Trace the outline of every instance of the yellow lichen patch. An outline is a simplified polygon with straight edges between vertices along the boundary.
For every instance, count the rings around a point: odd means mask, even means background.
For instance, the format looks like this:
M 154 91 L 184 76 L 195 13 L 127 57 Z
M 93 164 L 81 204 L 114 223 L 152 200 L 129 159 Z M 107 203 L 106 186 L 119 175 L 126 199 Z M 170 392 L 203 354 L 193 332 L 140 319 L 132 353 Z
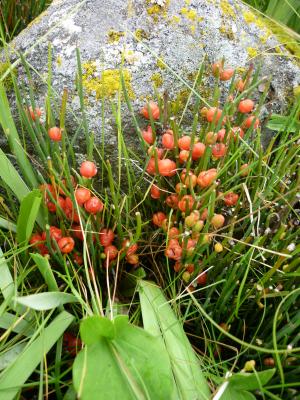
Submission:
M 185 3 L 188 7 L 191 3 L 191 0 L 185 0 Z
M 219 29 L 221 33 L 225 35 L 228 39 L 233 40 L 235 39 L 235 36 L 233 32 L 231 27 L 229 26 L 222 25 Z
M 157 23 L 159 15 L 160 16 L 163 16 L 165 19 L 167 15 L 167 10 L 169 6 L 170 0 L 166 0 L 164 7 L 157 4 L 155 4 L 147 8 L 147 11 L 148 15 L 152 17 L 155 23 L 156 21 Z M 147 0 L 147 4 L 149 4 L 151 2 Z
M 300 85 L 298 86 L 297 86 L 293 89 L 293 93 L 295 97 L 300 97 Z
M 232 17 L 234 19 L 236 19 L 236 15 L 235 11 L 228 1 L 229 0 L 221 0 L 220 3 L 221 9 L 224 15 Z
M 95 76 L 96 72 L 96 67 L 94 62 L 93 62 L 83 64 L 83 68 L 84 70 L 82 80 L 83 86 L 89 94 L 93 94 L 97 99 L 102 98 L 110 98 L 123 89 L 121 87 L 120 75 L 120 71 L 116 69 L 112 69 L 104 70 L 99 77 Z M 122 70 L 124 79 L 127 92 L 130 98 L 135 98 L 134 93 L 132 89 L 131 82 L 131 76 L 129 70 Z
M 176 24 L 180 23 L 181 19 L 180 16 L 175 15 L 173 16 L 169 19 L 169 20 L 171 24 Z
M 5 89 L 9 89 L 8 90 L 12 88 L 13 84 L 12 78 L 10 73 L 8 73 L 8 74 L 2 82 L 3 86 L 4 84 Z M 8 62 L 1 63 L 0 61 L 0 79 L 4 73 L 10 68 L 11 64 Z M 13 75 L 15 72 L 15 70 L 12 70 Z
M 144 39 L 149 39 L 149 34 L 143 29 L 140 28 L 136 30 L 135 33 L 136 38 L 140 41 Z
M 162 70 L 166 69 L 166 65 L 162 57 L 161 57 L 157 60 L 156 64 L 158 67 L 159 68 Z
M 250 58 L 255 58 L 258 54 L 258 50 L 256 48 L 252 47 L 247 47 L 247 49 L 246 49 L 248 54 Z
M 161 87 L 163 83 L 163 79 L 160 73 L 155 73 L 151 76 L 151 80 L 154 84 L 156 88 L 157 88 Z
M 172 113 L 176 115 L 177 113 L 182 111 L 183 110 L 185 106 L 190 93 L 191 92 L 187 89 L 183 89 L 177 94 L 176 98 L 172 101 L 170 101 L 170 108 Z
M 180 13 L 190 20 L 193 21 L 195 21 L 197 18 L 197 12 L 193 9 L 189 9 L 185 7 L 183 7 L 182 9 L 181 7 Z
M 266 28 L 264 21 L 257 15 L 250 11 L 245 11 L 244 13 L 243 11 L 243 16 L 247 24 L 252 23 L 253 23 L 257 26 L 261 28 Z
M 120 41 L 121 37 L 122 37 L 126 34 L 124 32 L 111 30 L 108 33 L 108 39 L 109 43 L 115 43 Z
M 62 59 L 60 55 L 59 54 L 56 60 L 56 64 L 57 62 L 58 67 L 61 67 L 62 63 Z
M 191 25 L 190 28 L 191 33 L 194 34 L 196 29 L 195 25 Z

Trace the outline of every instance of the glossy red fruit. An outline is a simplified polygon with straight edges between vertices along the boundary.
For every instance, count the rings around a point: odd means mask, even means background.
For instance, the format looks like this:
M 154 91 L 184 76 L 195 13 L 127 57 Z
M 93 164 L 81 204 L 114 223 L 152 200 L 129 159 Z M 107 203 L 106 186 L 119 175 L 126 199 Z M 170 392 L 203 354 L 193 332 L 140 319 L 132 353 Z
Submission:
M 176 173 L 176 163 L 173 161 L 169 159 L 158 160 L 158 167 L 159 173 L 160 175 L 170 177 L 175 175 Z
M 190 150 L 191 142 L 191 137 L 186 135 L 178 139 L 178 146 L 180 150 Z
M 167 249 L 166 247 L 165 253 L 166 257 L 167 257 L 176 261 L 178 261 L 181 259 L 182 255 L 182 249 L 178 242 L 178 241 L 172 239 L 169 243 Z M 178 243 L 173 243 L 173 242 L 177 242 Z
M 215 107 L 211 107 L 213 108 L 208 109 L 206 114 L 206 118 L 208 122 L 212 122 L 214 119 L 216 123 L 219 119 L 220 119 L 222 114 L 222 110 Z
M 184 195 L 178 203 L 178 207 L 182 212 L 186 212 L 187 210 L 191 211 L 193 206 L 195 202 L 195 201 L 192 195 Z
M 180 233 L 179 229 L 175 227 L 171 227 L 168 232 L 168 236 L 170 240 L 171 238 L 175 238 L 179 239 L 178 238 L 180 234 Z
M 79 205 L 81 206 L 87 201 L 91 198 L 91 193 L 89 189 L 85 188 L 79 188 L 75 190 L 75 197 L 78 204 Z
M 221 129 L 217 132 L 217 141 L 220 142 L 224 142 L 226 134 L 226 130 L 223 128 Z
M 43 184 L 39 186 L 39 188 L 43 195 L 44 201 L 55 199 L 57 198 L 57 194 L 55 190 L 51 184 Z M 52 198 L 51 197 L 52 195 Z
M 243 92 L 245 87 L 245 82 L 241 79 L 240 79 L 236 82 L 235 86 L 238 91 Z
M 174 136 L 170 134 L 166 133 L 165 132 L 162 136 L 162 143 L 163 147 L 170 150 L 174 149 L 175 145 L 174 140 Z
M 73 210 L 73 203 L 71 198 L 70 197 L 66 197 L 65 200 L 65 209 L 68 209 Z
M 146 172 L 151 175 L 155 175 L 156 173 L 156 164 L 155 159 L 153 156 L 149 161 L 146 168 Z
M 109 260 L 110 261 L 116 259 L 118 255 L 118 250 L 116 246 L 112 245 L 109 245 L 104 248 L 104 252 L 106 256 Z
M 78 239 L 83 241 L 84 237 L 84 234 L 82 230 L 81 231 L 81 226 L 79 225 L 72 225 L 72 230 L 73 236 L 77 238 Z
M 179 199 L 177 194 L 173 194 L 169 195 L 166 199 L 166 204 L 170 207 L 177 210 L 178 206 Z
M 226 69 L 220 72 L 220 80 L 222 81 L 226 81 L 231 79 L 234 74 L 234 69 L 230 68 Z
M 260 120 L 256 117 L 254 116 L 250 116 L 244 121 L 243 126 L 247 128 L 250 128 L 254 120 L 254 123 L 253 128 L 256 129 L 257 129 L 260 124 Z
M 178 157 L 179 158 L 179 162 L 182 164 L 188 161 L 190 153 L 189 151 L 185 150 L 181 150 Z
M 227 148 L 224 143 L 217 143 L 213 146 L 212 147 L 212 155 L 215 159 L 219 159 L 225 156 L 226 154 Z
M 154 120 L 158 120 L 160 116 L 160 111 L 158 106 L 155 102 L 151 101 L 143 107 L 141 111 L 141 113 L 146 119 L 150 119 L 149 113 L 149 109 L 152 116 L 152 117 Z
M 82 265 L 84 261 L 82 255 L 79 253 L 75 253 L 73 256 L 73 261 L 79 265 Z
M 238 111 L 242 113 L 247 113 L 251 112 L 254 108 L 254 104 L 255 105 L 253 101 L 249 99 L 245 99 L 240 102 L 238 106 Z
M 237 202 L 239 198 L 239 195 L 233 192 L 230 192 L 224 196 L 224 203 L 228 206 L 232 206 L 236 205 Z
M 194 144 L 192 151 L 192 158 L 193 160 L 197 160 L 203 156 L 205 152 L 206 148 L 205 144 L 200 142 L 198 142 Z
M 81 177 L 90 178 L 94 177 L 97 173 L 97 169 L 96 164 L 90 161 L 85 161 L 81 164 L 80 171 Z
M 39 120 L 40 116 L 41 118 L 42 113 L 41 109 L 37 107 L 33 110 L 34 109 L 30 106 L 28 109 L 29 114 L 32 120 L 34 121 Z
M 99 240 L 102 246 L 106 246 L 111 245 L 114 239 L 115 235 L 112 229 L 104 228 L 100 230 L 99 235 Z
M 212 64 L 212 71 L 214 76 L 216 77 L 220 75 L 220 74 L 223 70 L 223 63 L 222 61 L 218 61 Z
M 139 256 L 136 254 L 130 254 L 126 256 L 126 260 L 129 264 L 133 265 L 137 265 L 139 262 Z
M 155 153 L 156 154 L 158 159 L 162 159 L 164 154 L 164 149 L 152 146 L 150 146 L 147 152 L 147 153 L 153 157 L 155 157 Z
M 43 239 L 41 235 L 37 233 L 36 233 L 32 235 L 30 240 L 29 243 L 34 247 L 41 248 L 42 245 L 43 247 Z
M 62 232 L 62 230 L 55 226 L 50 226 L 49 231 L 50 238 L 56 241 L 57 242 L 63 237 Z M 46 232 L 43 232 L 42 235 L 42 239 L 45 240 L 46 240 L 47 235 Z
M 197 283 L 200 285 L 205 285 L 207 281 L 207 274 L 202 272 L 198 277 L 197 279 Z
M 230 131 L 230 136 L 234 138 L 234 142 L 235 141 L 239 138 L 243 138 L 244 136 L 244 132 L 242 128 L 240 127 L 233 127 Z
M 217 170 L 213 168 L 205 171 L 200 172 L 200 173 L 197 179 L 197 182 L 200 187 L 203 188 L 207 187 L 213 183 L 217 176 Z
M 161 227 L 163 223 L 163 221 L 167 218 L 165 214 L 162 212 L 158 212 L 154 214 L 153 215 L 152 220 L 153 224 L 159 227 Z
M 71 237 L 62 237 L 58 242 L 58 246 L 60 249 L 62 253 L 67 254 L 71 252 L 74 248 L 75 243 L 73 238 Z
M 143 130 L 142 132 L 142 136 L 145 141 L 149 144 L 153 144 L 154 142 L 154 137 L 153 132 L 151 126 L 149 126 L 148 125 L 147 130 Z
M 48 130 L 48 135 L 51 140 L 55 142 L 57 142 L 61 141 L 62 137 L 62 130 L 58 127 L 53 127 Z
M 104 205 L 100 199 L 94 196 L 84 203 L 84 207 L 87 212 L 91 214 L 95 214 L 102 211 L 104 207 Z
M 152 185 L 150 191 L 150 196 L 154 199 L 158 199 L 160 198 L 162 193 L 159 188 L 159 187 L 153 184 Z
M 128 239 L 124 239 L 122 243 L 122 250 L 123 248 L 126 252 L 126 255 L 129 256 L 135 253 L 138 249 L 138 244 L 136 243 L 130 244 L 130 240 Z
M 78 213 L 74 210 L 69 208 L 65 208 L 65 214 L 68 219 L 73 222 L 79 223 L 80 222 L 80 218 Z

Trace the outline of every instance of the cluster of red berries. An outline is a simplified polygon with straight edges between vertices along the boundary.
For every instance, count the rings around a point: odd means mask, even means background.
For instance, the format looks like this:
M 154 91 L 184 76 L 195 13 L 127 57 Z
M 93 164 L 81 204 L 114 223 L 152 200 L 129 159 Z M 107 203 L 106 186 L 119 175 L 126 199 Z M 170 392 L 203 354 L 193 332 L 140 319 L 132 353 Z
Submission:
M 163 201 L 165 205 L 176 211 L 159 211 L 153 214 L 152 221 L 155 226 L 163 229 L 167 237 L 165 255 L 175 262 L 174 267 L 175 272 L 183 271 L 182 279 L 188 283 L 193 273 L 198 274 L 197 282 L 203 285 L 206 281 L 206 275 L 198 261 L 196 265 L 193 261 L 198 246 L 211 243 L 214 238 L 214 232 L 225 226 L 226 207 L 234 207 L 239 201 L 239 194 L 231 191 L 223 193 L 219 190 L 221 183 L 218 179 L 219 170 L 218 165 L 227 155 L 230 149 L 230 144 L 243 139 L 246 129 L 252 128 L 256 129 L 259 125 L 259 119 L 252 115 L 246 117 L 242 124 L 232 127 L 233 116 L 224 116 L 223 110 L 217 107 L 203 108 L 199 111 L 201 116 L 208 122 L 209 130 L 201 136 L 175 133 L 172 129 L 162 129 L 159 121 L 161 113 L 159 106 L 155 102 L 151 101 L 142 108 L 141 113 L 145 119 L 152 119 L 155 123 L 157 128 L 153 133 L 153 126 L 148 125 L 142 132 L 143 139 L 149 145 L 148 150 L 149 160 L 146 168 L 147 174 L 169 178 L 174 177 L 171 184 L 164 180 L 158 179 L 159 183 L 153 183 L 150 188 L 150 196 L 154 199 Z M 223 81 L 231 79 L 234 74 L 234 69 L 224 69 L 224 65 L 222 62 L 212 65 L 213 74 Z M 236 109 L 239 121 L 242 115 L 252 113 L 256 105 L 251 99 L 245 98 L 238 103 Z M 220 205 L 220 212 L 214 212 L 209 216 L 206 192 L 212 185 L 216 190 L 215 208 Z M 215 163 L 214 168 L 198 169 L 202 159 L 208 159 L 211 153 L 211 162 Z M 246 177 L 249 171 L 249 164 L 243 164 L 240 168 L 240 177 Z M 222 243 L 215 242 L 214 249 L 217 253 L 223 251 Z M 236 90 L 242 91 L 248 83 L 245 79 L 243 89 L 240 82 Z M 175 192 L 170 192 L 170 186 L 175 188 Z M 217 127 L 221 119 L 221 129 Z M 163 182 L 167 183 L 167 187 L 163 187 Z M 206 229 L 201 232 L 205 225 Z

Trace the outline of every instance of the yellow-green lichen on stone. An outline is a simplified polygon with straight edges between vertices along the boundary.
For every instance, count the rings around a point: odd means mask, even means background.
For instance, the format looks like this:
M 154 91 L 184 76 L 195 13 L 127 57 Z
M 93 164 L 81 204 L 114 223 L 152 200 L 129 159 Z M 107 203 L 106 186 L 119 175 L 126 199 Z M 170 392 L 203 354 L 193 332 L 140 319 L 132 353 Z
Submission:
M 157 88 L 161 87 L 163 83 L 163 79 L 161 74 L 157 72 L 158 73 L 154 73 L 151 77 L 151 80 L 154 84 L 156 88 Z
M 161 69 L 161 70 L 165 70 L 166 69 L 166 65 L 162 57 L 163 56 L 160 56 L 156 63 L 157 67 Z
M 143 29 L 140 28 L 135 31 L 135 37 L 140 41 L 145 39 L 148 40 L 150 36 L 149 33 L 148 33 Z
M 167 17 L 167 13 L 170 1 L 171 0 L 166 0 L 164 7 L 157 4 L 155 4 L 151 5 L 151 1 L 150 0 L 146 0 L 146 3 L 150 6 L 148 7 L 147 8 L 147 14 L 153 18 L 154 22 L 158 22 L 159 15 L 165 18 Z
M 117 31 L 111 30 L 108 33 L 108 39 L 109 43 L 118 43 L 120 40 L 125 34 L 125 33 L 121 31 Z
M 105 98 L 113 98 L 116 94 L 122 90 L 120 78 L 120 70 L 116 69 L 109 69 L 102 71 L 101 76 L 96 76 L 96 72 L 97 70 L 95 62 L 89 62 L 83 64 L 83 78 L 82 76 L 83 87 L 86 89 L 87 93 L 95 95 L 96 99 Z M 130 98 L 135 98 L 135 96 L 131 84 L 131 74 L 127 69 L 123 69 L 122 71 L 126 89 L 128 94 Z
M 224 24 L 225 25 L 223 25 L 219 28 L 220 32 L 226 36 L 229 40 L 234 40 L 235 38 L 235 36 L 231 27 Z
M 248 54 L 250 58 L 255 58 L 259 53 L 257 49 L 253 47 L 247 47 L 247 49 L 246 49 Z
M 236 19 L 236 14 L 234 9 L 228 1 L 229 0 L 221 0 L 220 2 L 220 6 L 223 14 L 227 16 L 229 16 L 233 19 Z

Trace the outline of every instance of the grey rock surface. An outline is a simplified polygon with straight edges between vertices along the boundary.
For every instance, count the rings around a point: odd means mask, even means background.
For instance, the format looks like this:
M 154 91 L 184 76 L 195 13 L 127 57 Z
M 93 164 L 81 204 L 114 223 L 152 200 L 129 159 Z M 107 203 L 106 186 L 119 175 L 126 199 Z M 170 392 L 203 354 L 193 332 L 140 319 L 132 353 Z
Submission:
M 83 68 L 83 78 L 86 100 L 86 108 L 90 130 L 95 132 L 97 144 L 101 142 L 103 122 L 106 147 L 109 151 L 112 159 L 116 157 L 117 132 L 112 114 L 111 104 L 117 97 L 119 85 L 119 69 L 122 64 L 128 92 L 132 98 L 134 110 L 138 111 L 147 99 L 153 95 L 153 82 L 160 92 L 168 91 L 170 98 L 180 100 L 187 91 L 183 81 L 191 85 L 201 62 L 206 54 L 209 63 L 224 57 L 228 66 L 237 67 L 247 67 L 251 63 L 257 65 L 262 62 L 262 75 L 272 76 L 273 95 L 270 99 L 265 112 L 273 111 L 280 112 L 286 106 L 286 100 L 293 88 L 300 84 L 300 69 L 287 55 L 276 39 L 258 17 L 239 1 L 227 0 L 97 0 L 55 0 L 47 10 L 39 17 L 12 42 L 12 49 L 25 53 L 29 64 L 38 74 L 32 71 L 37 92 L 37 105 L 43 105 L 47 88 L 43 80 L 47 76 L 48 44 L 51 43 L 53 55 L 53 88 L 60 97 L 65 86 L 69 91 L 69 102 L 73 113 L 68 116 L 69 125 L 81 118 L 78 93 L 75 88 L 75 79 L 77 67 L 76 58 L 76 47 L 80 49 Z M 127 145 L 136 148 L 137 140 L 127 108 L 124 106 L 124 126 L 128 125 L 126 141 Z M 19 77 L 25 75 L 19 63 Z M 102 107 L 105 103 L 104 120 L 102 116 Z M 284 52 L 279 54 L 274 49 Z M 12 58 L 17 59 L 16 53 Z

